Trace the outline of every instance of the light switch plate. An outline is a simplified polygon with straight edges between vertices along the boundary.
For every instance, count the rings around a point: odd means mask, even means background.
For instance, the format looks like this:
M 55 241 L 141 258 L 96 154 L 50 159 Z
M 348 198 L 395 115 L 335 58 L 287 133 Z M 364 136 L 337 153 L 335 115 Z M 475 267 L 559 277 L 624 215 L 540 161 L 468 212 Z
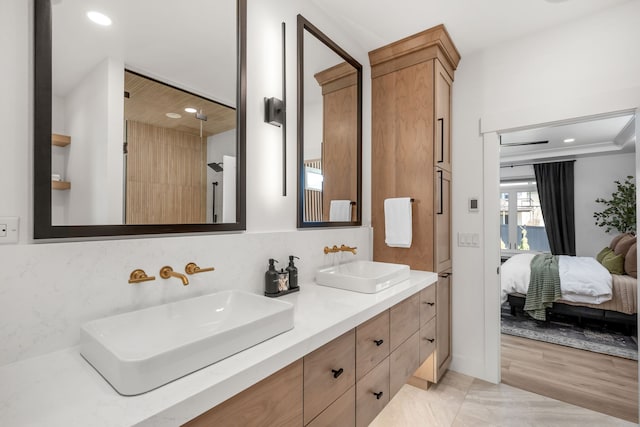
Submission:
M 458 233 L 458 247 L 478 247 L 480 246 L 479 242 L 480 238 L 479 233 Z
M 19 227 L 19 217 L 0 217 L 0 244 L 18 243 Z

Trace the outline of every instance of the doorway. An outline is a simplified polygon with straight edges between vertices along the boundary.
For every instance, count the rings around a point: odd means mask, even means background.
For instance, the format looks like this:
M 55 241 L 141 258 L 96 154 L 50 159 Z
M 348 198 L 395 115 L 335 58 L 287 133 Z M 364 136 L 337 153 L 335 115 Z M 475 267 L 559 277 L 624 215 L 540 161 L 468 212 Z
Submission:
M 495 277 L 491 273 L 504 257 L 533 249 L 526 240 L 538 231 L 537 227 L 544 226 L 536 216 L 537 195 L 533 194 L 535 177 L 531 171 L 526 171 L 526 167 L 534 163 L 571 159 L 577 161 L 582 169 L 591 164 L 592 174 L 602 168 L 599 156 L 615 156 L 615 154 L 599 152 L 592 147 L 583 147 L 582 154 L 573 146 L 553 146 L 552 142 L 543 142 L 551 139 L 549 132 L 545 138 L 534 134 L 542 129 L 557 131 L 574 126 L 582 126 L 612 118 L 627 116 L 632 125 L 625 135 L 619 135 L 618 144 L 625 138 L 634 140 L 635 134 L 633 110 L 621 113 L 600 115 L 558 122 L 543 126 L 529 126 L 521 128 L 484 134 L 485 196 L 485 235 L 497 237 L 485 239 L 485 291 L 487 296 L 496 294 Z M 497 352 L 497 360 L 501 360 L 500 349 L 508 349 L 503 361 L 497 364 L 497 378 L 505 374 L 505 365 L 513 368 L 517 375 L 502 380 L 518 387 L 515 377 L 522 379 L 527 369 L 540 379 L 546 358 L 552 358 L 557 366 L 563 355 L 574 361 L 581 356 L 567 352 L 558 352 L 535 343 L 499 335 L 500 307 L 498 303 L 495 307 L 488 307 L 487 326 L 492 322 L 498 331 L 494 337 L 488 332 L 487 355 L 493 350 Z M 596 256 L 593 248 L 607 245 L 609 241 L 602 237 L 585 239 L 585 233 L 576 231 L 576 245 L 579 256 Z M 624 418 L 637 422 L 637 380 L 631 387 L 635 392 L 635 408 L 626 412 Z M 635 177 L 637 168 L 636 155 L 631 151 L 621 151 L 632 160 L 627 168 Z M 594 227 L 592 218 L 584 219 L 586 212 L 577 212 L 578 229 L 583 230 L 588 222 Z M 588 191 L 576 191 L 576 209 L 592 209 L 579 206 L 585 198 L 591 197 Z M 535 364 L 527 368 L 525 364 L 511 360 L 516 356 L 531 360 L 539 357 Z M 595 357 L 596 362 L 589 362 L 587 370 L 595 370 L 594 366 L 615 362 L 606 362 Z M 548 393 L 558 390 L 558 385 L 549 380 L 546 387 Z M 627 377 L 630 370 L 637 375 L 637 363 L 625 367 Z M 519 167 L 517 173 L 503 174 L 501 187 L 500 169 L 510 172 Z M 620 384 L 625 380 L 611 377 L 608 382 Z M 545 394 L 544 385 L 533 392 Z M 491 222 L 491 218 L 501 219 L 500 225 Z M 620 416 L 625 410 L 618 408 L 615 416 Z M 619 399 L 613 399 L 609 406 L 613 408 Z M 515 144 L 507 148 L 505 141 Z M 562 139 L 559 144 L 571 144 L 566 142 Z M 613 176 L 611 180 L 625 177 Z M 576 179 L 576 186 L 583 181 Z M 614 146 L 616 138 L 610 138 Z M 500 157 L 498 147 L 502 148 Z M 590 409 L 600 410 L 597 406 Z M 495 247 L 502 247 L 500 252 Z

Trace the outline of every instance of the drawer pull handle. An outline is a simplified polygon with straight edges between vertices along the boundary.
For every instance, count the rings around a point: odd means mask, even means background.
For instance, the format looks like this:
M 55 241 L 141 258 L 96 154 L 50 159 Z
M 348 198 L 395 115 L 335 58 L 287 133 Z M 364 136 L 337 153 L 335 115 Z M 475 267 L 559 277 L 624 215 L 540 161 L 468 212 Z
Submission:
M 343 372 L 344 371 L 343 368 L 337 369 L 339 370 L 332 369 L 333 376 L 334 378 L 338 378 Z
M 435 340 L 435 338 L 429 339 L 431 338 L 423 338 L 426 340 L 430 342 L 431 343 L 433 343 Z
M 436 304 L 433 302 L 423 302 L 423 304 L 426 304 L 430 306 L 434 306 Z
M 384 342 L 384 340 L 382 339 L 378 339 L 380 340 L 374 340 L 374 341 L 377 347 L 378 346 L 379 346 L 383 344 Z
M 373 392 L 373 393 L 376 397 L 377 401 L 378 400 L 383 396 L 383 392 L 381 391 L 379 392 Z

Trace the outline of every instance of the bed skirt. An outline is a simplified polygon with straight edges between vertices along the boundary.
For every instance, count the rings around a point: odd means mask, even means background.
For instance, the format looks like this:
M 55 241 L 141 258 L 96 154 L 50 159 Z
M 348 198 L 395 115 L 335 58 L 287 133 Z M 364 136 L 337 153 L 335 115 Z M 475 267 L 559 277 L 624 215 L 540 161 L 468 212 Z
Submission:
M 612 274 L 612 299 L 600 304 L 589 304 L 577 303 L 561 300 L 557 302 L 569 305 L 578 306 L 582 306 L 606 310 L 619 312 L 631 315 L 637 313 L 637 279 L 627 275 L 618 275 Z

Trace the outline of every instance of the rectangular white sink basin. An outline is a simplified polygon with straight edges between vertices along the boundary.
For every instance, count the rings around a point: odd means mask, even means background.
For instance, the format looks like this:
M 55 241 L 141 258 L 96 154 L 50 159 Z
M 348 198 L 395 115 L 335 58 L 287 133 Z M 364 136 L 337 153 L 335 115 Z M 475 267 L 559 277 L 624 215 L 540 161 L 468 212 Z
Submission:
M 85 323 L 81 329 L 80 353 L 121 395 L 136 395 L 153 389 L 250 347 L 293 328 L 293 304 L 242 291 L 225 291 L 95 320 Z
M 316 282 L 321 285 L 343 289 L 357 292 L 368 293 L 376 293 L 408 279 L 410 275 L 410 269 L 408 265 L 359 260 L 339 265 L 319 269 L 316 273 Z

